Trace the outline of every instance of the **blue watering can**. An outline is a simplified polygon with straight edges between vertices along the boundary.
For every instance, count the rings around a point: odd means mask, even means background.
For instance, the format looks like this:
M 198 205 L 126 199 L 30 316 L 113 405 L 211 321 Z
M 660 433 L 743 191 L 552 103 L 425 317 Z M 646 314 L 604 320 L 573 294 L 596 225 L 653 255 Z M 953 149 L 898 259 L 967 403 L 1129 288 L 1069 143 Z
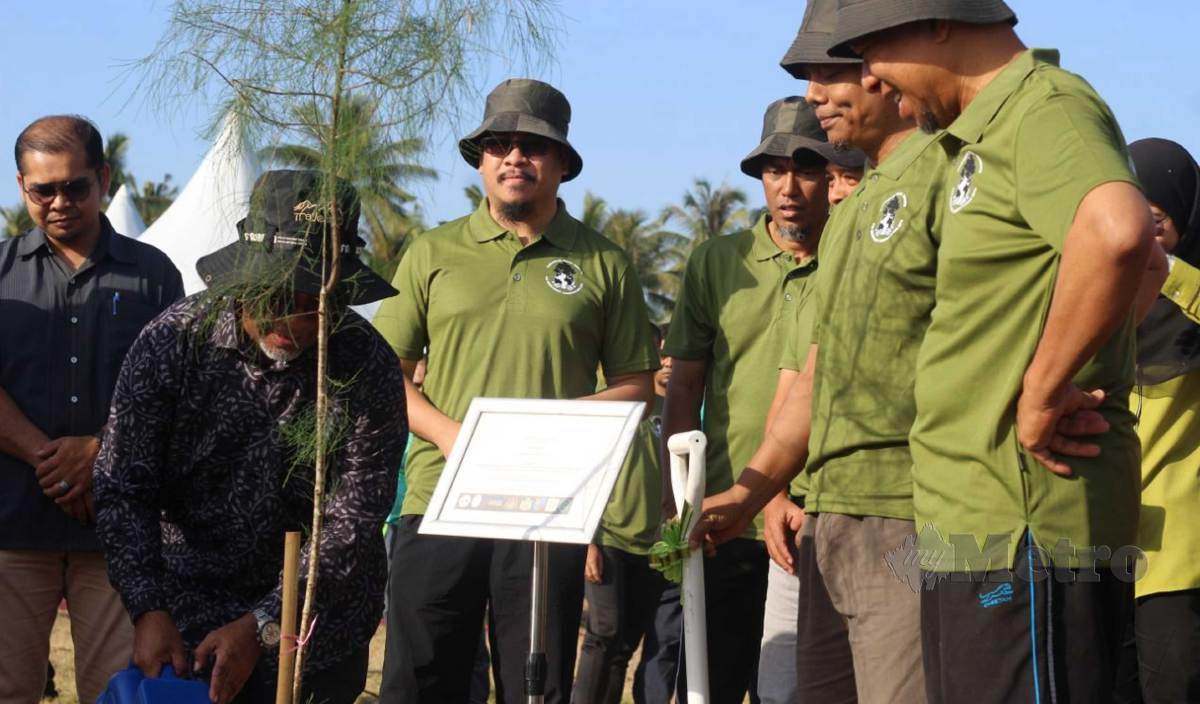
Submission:
M 137 666 L 131 664 L 128 668 L 115 674 L 111 677 L 107 688 L 97 701 L 97 704 L 210 704 L 207 683 L 197 680 L 188 680 L 177 677 L 170 664 L 164 664 L 159 678 L 147 678 Z

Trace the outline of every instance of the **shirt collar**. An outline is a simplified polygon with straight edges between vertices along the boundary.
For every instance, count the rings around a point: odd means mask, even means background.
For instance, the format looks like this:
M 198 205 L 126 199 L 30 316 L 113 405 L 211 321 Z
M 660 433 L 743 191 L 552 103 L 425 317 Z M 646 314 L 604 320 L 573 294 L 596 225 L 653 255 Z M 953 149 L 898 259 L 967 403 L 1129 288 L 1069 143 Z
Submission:
M 222 301 L 218 301 L 215 305 L 219 308 L 211 336 L 211 340 L 217 347 L 234 350 L 240 350 L 241 337 L 238 330 L 238 322 L 237 307 L 235 301 L 231 296 Z
M 928 134 L 916 129 L 879 164 L 869 168 L 864 176 L 863 182 L 869 180 L 872 174 L 877 173 L 892 181 L 899 180 L 908 168 L 912 165 L 928 146 L 941 138 L 942 133 Z
M 38 228 L 34 228 L 19 238 L 17 243 L 18 255 L 23 259 L 28 259 L 40 250 L 51 251 L 45 236 L 43 232 Z
M 101 242 L 105 245 L 108 253 L 114 260 L 128 264 L 136 264 L 137 260 L 132 239 L 118 234 L 112 226 L 105 214 L 100 214 L 102 233 L 95 252 L 100 252 Z
M 565 205 L 561 199 L 557 199 L 557 208 L 555 216 L 542 236 L 555 246 L 565 250 L 572 250 L 577 242 L 576 224 L 567 212 Z M 480 243 L 496 239 L 508 232 L 505 228 L 494 220 L 490 213 L 487 200 L 485 197 L 468 220 L 468 229 L 473 239 Z
M 770 217 L 768 212 L 764 212 L 752 227 L 751 230 L 753 237 L 751 248 L 751 256 L 757 261 L 766 261 L 783 256 L 790 267 L 802 269 L 809 266 L 815 262 L 815 256 L 801 261 L 795 260 L 793 254 L 779 247 L 770 234 L 768 227 Z
M 97 263 L 103 260 L 106 255 L 122 263 L 136 264 L 137 260 L 132 243 L 128 238 L 117 236 L 111 224 L 105 215 L 101 212 L 100 217 L 101 232 L 95 247 L 87 259 L 88 262 Z M 44 249 L 48 254 L 53 252 L 43 231 L 39 228 L 35 228 L 19 239 L 18 246 L 18 253 L 21 258 L 26 259 Z
M 982 89 L 952 124 L 946 129 L 946 133 L 950 134 L 965 143 L 973 143 L 978 142 L 984 131 L 1011 95 L 1017 91 L 1027 76 L 1033 72 L 1041 64 L 1059 65 L 1059 51 L 1050 49 L 1028 49 L 1019 55 Z
M 764 212 L 751 228 L 753 239 L 751 250 L 751 254 L 756 261 L 765 261 L 786 253 L 775 242 L 771 236 L 768 227 L 770 213 Z

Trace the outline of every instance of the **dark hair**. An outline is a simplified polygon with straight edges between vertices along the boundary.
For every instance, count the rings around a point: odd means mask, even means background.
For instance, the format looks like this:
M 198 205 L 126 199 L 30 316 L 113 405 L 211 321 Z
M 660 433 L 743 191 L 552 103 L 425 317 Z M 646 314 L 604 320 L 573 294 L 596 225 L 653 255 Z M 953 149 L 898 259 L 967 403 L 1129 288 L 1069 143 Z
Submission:
M 22 158 L 24 154 L 31 151 L 52 154 L 64 153 L 82 147 L 85 153 L 88 167 L 97 170 L 104 165 L 103 141 L 100 133 L 94 124 L 86 118 L 78 115 L 52 115 L 37 119 L 23 130 L 18 137 L 14 149 L 14 155 L 18 171 L 22 171 Z

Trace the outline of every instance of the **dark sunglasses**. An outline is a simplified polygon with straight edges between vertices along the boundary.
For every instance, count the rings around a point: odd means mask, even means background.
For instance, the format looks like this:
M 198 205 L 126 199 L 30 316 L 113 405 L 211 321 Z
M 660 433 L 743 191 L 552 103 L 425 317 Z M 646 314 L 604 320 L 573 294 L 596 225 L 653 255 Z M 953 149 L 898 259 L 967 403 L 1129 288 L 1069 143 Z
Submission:
M 26 187 L 25 191 L 33 202 L 40 206 L 49 205 L 56 197 L 61 195 L 64 199 L 70 202 L 77 202 L 87 198 L 91 191 L 93 183 L 91 178 L 86 176 L 64 182 L 36 183 Z
M 540 137 L 488 135 L 481 140 L 482 150 L 489 155 L 502 158 L 507 156 L 514 148 L 520 150 L 521 154 L 527 157 L 540 157 L 546 155 L 555 146 L 554 142 Z

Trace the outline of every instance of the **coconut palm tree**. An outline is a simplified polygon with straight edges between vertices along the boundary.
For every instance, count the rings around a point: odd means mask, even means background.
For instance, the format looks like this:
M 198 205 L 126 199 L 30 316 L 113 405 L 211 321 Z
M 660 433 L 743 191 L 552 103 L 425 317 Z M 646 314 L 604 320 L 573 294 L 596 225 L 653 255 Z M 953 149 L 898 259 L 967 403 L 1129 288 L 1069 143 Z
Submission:
M 110 169 L 111 177 L 110 185 L 106 195 L 110 200 L 122 185 L 128 185 L 130 189 L 136 192 L 137 188 L 136 182 L 132 174 L 127 171 L 127 155 L 129 144 L 129 137 L 125 134 L 118 131 L 109 136 L 104 147 L 104 158 Z
M 709 239 L 729 234 L 751 225 L 751 215 L 746 209 L 747 197 L 744 191 L 722 184 L 714 189 L 706 179 L 696 179 L 693 188 L 684 194 L 681 204 L 666 207 L 662 212 L 661 219 L 664 223 L 676 221 L 691 240 L 691 248 Z
M 485 196 L 481 188 L 478 184 L 472 184 L 464 187 L 464 194 L 471 204 L 472 211 L 473 210 L 477 209 Z
M 604 200 L 589 192 L 584 197 L 580 220 L 585 225 L 599 232 L 626 251 L 636 273 L 653 321 L 662 321 L 670 317 L 678 290 L 680 273 L 685 259 L 688 238 L 665 229 L 661 219 L 651 220 L 643 210 L 610 210 Z
M 3 233 L 5 238 L 9 238 L 16 237 L 23 234 L 34 227 L 34 223 L 26 208 L 23 203 L 19 203 L 11 208 L 0 207 L 0 216 L 4 221 L 4 229 Z
M 160 182 L 148 181 L 143 182 L 140 194 L 135 189 L 134 196 L 134 203 L 144 224 L 148 227 L 162 215 L 179 194 L 179 186 L 172 183 L 172 175 L 167 173 Z
M 345 136 L 344 149 L 353 150 L 354 158 L 337 158 L 336 175 L 352 183 L 357 191 L 361 202 L 361 225 L 365 225 L 369 265 L 386 278 L 395 270 L 405 237 L 424 228 L 413 196 L 401 186 L 410 181 L 437 179 L 436 171 L 413 161 L 425 151 L 425 141 L 418 138 L 392 140 L 375 119 L 375 104 L 364 96 L 352 96 L 346 98 L 340 115 L 338 133 Z M 306 143 L 281 145 L 265 148 L 260 153 L 261 158 L 278 166 L 308 169 L 321 169 L 327 155 L 320 139 L 328 128 L 321 123 L 322 113 L 315 104 L 297 108 L 293 121 L 305 125 Z

